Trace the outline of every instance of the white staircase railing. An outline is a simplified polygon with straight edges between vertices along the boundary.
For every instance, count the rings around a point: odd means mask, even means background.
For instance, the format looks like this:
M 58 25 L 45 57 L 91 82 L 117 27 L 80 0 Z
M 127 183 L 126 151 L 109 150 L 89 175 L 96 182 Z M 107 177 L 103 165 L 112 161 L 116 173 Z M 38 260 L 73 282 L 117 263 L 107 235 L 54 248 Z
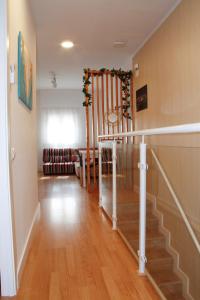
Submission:
M 113 151 L 113 200 L 113 212 L 112 214 L 113 224 L 114 231 L 117 227 L 117 212 L 116 189 L 116 143 L 115 138 L 124 137 L 132 137 L 139 136 L 142 138 L 142 142 L 140 144 L 140 161 L 138 165 L 140 172 L 140 215 L 139 238 L 139 274 L 145 274 L 146 254 L 145 246 L 146 242 L 146 177 L 146 173 L 148 167 L 146 161 L 146 145 L 144 141 L 146 136 L 161 135 L 183 134 L 194 133 L 200 133 L 200 123 L 193 123 L 191 124 L 186 124 L 174 126 L 157 128 L 143 130 L 137 131 L 132 131 L 124 133 L 120 133 L 105 135 L 100 135 L 99 137 L 99 203 L 102 207 L 102 168 L 100 164 L 102 162 L 101 153 L 102 146 L 106 141 L 106 139 L 113 139 L 113 141 L 109 140 L 109 143 L 113 143 L 112 147 Z M 161 165 L 153 150 L 152 154 L 166 183 L 175 202 L 183 219 L 186 226 L 199 253 L 200 253 L 200 245 L 193 229 L 190 224 L 177 196 L 172 187 Z

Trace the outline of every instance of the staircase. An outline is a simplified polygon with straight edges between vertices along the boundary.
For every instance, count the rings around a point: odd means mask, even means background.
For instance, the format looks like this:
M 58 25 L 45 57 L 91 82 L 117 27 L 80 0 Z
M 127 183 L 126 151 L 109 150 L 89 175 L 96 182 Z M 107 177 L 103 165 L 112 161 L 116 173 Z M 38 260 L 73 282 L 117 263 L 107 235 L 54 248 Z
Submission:
M 183 295 L 183 287 L 181 279 L 177 276 L 174 270 L 174 259 L 170 253 L 166 249 L 167 239 L 164 234 L 160 232 L 159 227 L 159 220 L 155 215 L 153 211 L 154 210 L 153 205 L 150 201 L 147 201 L 147 213 L 146 250 L 147 264 L 146 266 L 147 270 L 158 287 L 163 295 L 163 299 L 174 300 L 182 300 L 186 299 Z M 118 229 L 134 252 L 137 253 L 139 246 L 139 200 L 135 200 L 131 202 L 119 202 L 117 206 L 118 206 Z

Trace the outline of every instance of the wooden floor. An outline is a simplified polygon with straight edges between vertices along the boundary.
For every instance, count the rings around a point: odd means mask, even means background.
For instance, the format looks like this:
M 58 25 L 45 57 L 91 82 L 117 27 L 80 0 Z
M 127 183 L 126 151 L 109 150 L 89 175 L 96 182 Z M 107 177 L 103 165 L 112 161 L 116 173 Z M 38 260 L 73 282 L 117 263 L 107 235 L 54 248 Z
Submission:
M 85 190 L 79 186 L 78 178 L 72 177 L 62 177 L 60 178 L 40 179 L 39 184 L 41 207 L 41 218 L 38 230 L 33 241 L 24 271 L 18 296 L 13 299 L 20 300 L 59 300 L 63 299 L 78 300 L 126 300 L 130 299 L 147 300 L 151 299 L 156 300 L 161 299 L 154 290 L 147 278 L 138 276 L 137 271 L 137 263 L 126 247 L 117 233 L 112 231 L 111 224 L 98 206 L 98 194 L 87 194 Z

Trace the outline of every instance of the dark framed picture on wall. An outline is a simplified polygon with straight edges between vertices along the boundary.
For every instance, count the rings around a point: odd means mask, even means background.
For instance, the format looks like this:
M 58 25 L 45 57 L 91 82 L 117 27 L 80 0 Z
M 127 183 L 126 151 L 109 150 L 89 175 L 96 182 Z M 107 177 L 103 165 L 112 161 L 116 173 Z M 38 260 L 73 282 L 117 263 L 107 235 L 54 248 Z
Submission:
M 144 86 L 136 91 L 136 110 L 137 112 L 142 110 L 147 109 L 148 105 L 147 90 L 147 85 Z

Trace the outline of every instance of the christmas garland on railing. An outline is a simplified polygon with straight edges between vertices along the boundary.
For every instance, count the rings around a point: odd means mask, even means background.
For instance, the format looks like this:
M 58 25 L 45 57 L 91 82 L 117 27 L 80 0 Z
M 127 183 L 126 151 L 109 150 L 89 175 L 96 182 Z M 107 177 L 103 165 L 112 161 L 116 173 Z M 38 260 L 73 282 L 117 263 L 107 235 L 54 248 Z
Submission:
M 130 107 L 130 92 L 131 86 L 130 81 L 132 77 L 132 71 L 124 71 L 120 69 L 115 71 L 114 67 L 110 72 L 107 68 L 102 68 L 98 71 L 92 71 L 88 68 L 89 69 L 84 69 L 83 84 L 83 88 L 82 90 L 85 96 L 85 100 L 82 105 L 86 107 L 91 105 L 92 103 L 92 97 L 91 93 L 88 92 L 88 88 L 91 83 L 90 79 L 91 77 L 91 73 L 95 76 L 104 76 L 102 75 L 109 71 L 112 77 L 117 76 L 121 80 L 122 84 L 122 97 L 123 105 L 122 103 L 123 116 L 126 118 L 131 119 L 131 117 L 128 111 Z M 119 107 L 117 109 L 121 107 L 119 105 Z

